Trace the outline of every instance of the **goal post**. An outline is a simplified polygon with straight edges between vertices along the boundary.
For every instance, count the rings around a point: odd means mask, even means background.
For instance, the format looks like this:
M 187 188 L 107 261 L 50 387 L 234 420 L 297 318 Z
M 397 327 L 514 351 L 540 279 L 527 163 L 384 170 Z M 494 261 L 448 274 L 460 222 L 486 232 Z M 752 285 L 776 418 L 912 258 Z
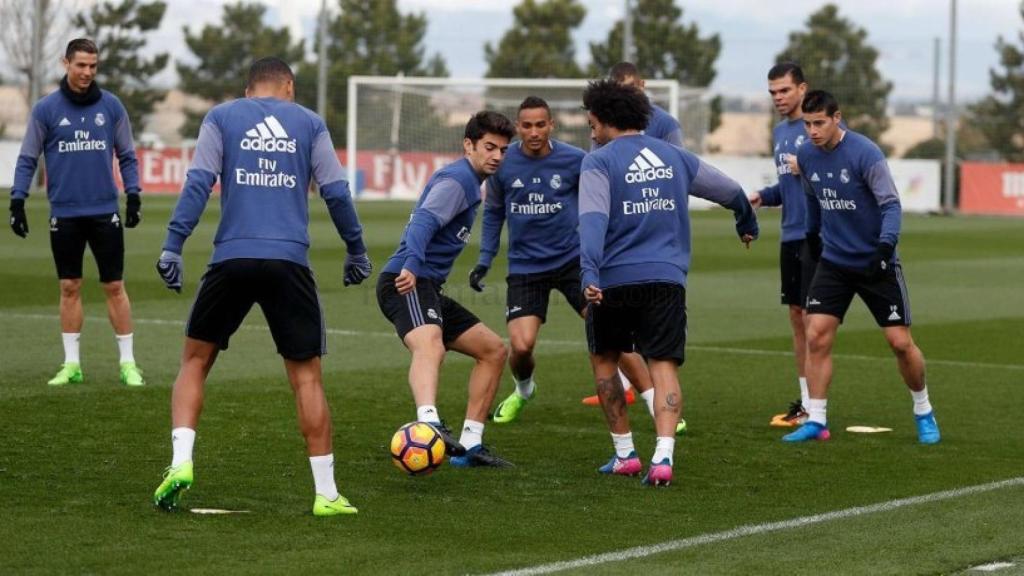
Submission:
M 580 101 L 588 79 L 472 78 L 447 78 L 391 76 L 351 76 L 348 80 L 345 163 L 349 171 L 350 184 L 357 197 L 371 199 L 416 199 L 434 170 L 462 156 L 461 142 L 465 123 L 473 113 L 485 109 L 499 111 L 514 120 L 520 103 L 528 96 L 539 96 L 549 103 L 556 126 L 553 137 L 585 149 L 590 147 L 589 126 Z M 704 90 L 682 87 L 675 80 L 647 80 L 645 86 L 650 99 L 681 121 L 686 145 L 699 150 L 706 134 L 708 114 Z

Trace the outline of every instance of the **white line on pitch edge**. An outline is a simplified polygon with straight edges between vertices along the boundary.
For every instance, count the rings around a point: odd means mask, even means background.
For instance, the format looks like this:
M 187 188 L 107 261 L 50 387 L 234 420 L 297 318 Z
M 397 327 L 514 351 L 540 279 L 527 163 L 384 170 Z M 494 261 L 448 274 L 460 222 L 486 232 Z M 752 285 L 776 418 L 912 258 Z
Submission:
M 894 510 L 905 507 L 952 499 L 1011 487 L 1024 486 L 1024 476 L 1010 479 L 901 499 L 776 522 L 747 525 L 724 531 L 711 533 L 644 546 L 582 557 L 577 559 L 546 564 L 494 573 L 490 576 L 530 576 L 551 573 L 652 556 L 658 554 L 751 536 L 804 527 L 817 524 Z
M 792 357 L 793 353 L 787 351 L 728 347 L 709 345 L 687 344 L 688 350 L 753 356 Z M 1024 365 L 937 359 L 926 358 L 926 363 L 932 365 L 973 368 L 982 368 L 1016 370 L 1024 371 Z M 328 328 L 326 332 L 333 335 L 356 337 L 396 338 L 395 333 L 336 329 Z M 59 319 L 56 315 L 44 314 L 0 312 L 0 317 L 22 319 L 55 321 Z M 139 324 L 174 326 L 184 327 L 186 323 L 180 320 L 145 318 L 134 318 L 133 322 Z M 541 339 L 539 345 L 559 346 L 585 349 L 585 344 L 583 340 L 576 341 L 572 340 Z M 885 361 L 890 357 L 883 357 L 853 354 L 833 354 L 833 358 L 861 361 Z M 241 326 L 242 330 L 269 331 L 266 326 L 258 325 L 256 326 Z M 106 317 L 89 316 L 85 319 L 91 322 L 107 322 Z

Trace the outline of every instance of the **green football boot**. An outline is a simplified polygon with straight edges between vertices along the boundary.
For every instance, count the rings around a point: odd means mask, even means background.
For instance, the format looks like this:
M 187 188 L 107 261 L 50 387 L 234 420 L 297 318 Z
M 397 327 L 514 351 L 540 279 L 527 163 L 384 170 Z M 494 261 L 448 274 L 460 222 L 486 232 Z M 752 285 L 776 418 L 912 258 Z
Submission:
M 79 363 L 69 363 L 63 363 L 61 368 L 55 376 L 46 383 L 51 386 L 61 386 L 74 383 L 83 383 L 83 374 Z
M 313 506 L 313 513 L 315 516 L 322 517 L 340 515 L 350 515 L 358 513 L 357 508 L 352 505 L 345 497 L 340 495 L 335 500 L 330 501 L 324 496 L 317 494 Z
M 120 365 L 120 379 L 121 383 L 127 386 L 141 386 L 146 385 L 141 371 L 134 362 L 122 362 Z
M 189 489 L 193 482 L 193 461 L 187 461 L 176 467 L 169 467 L 164 471 L 163 480 L 154 493 L 153 500 L 155 505 L 166 511 L 175 511 L 178 507 L 180 498 L 183 492 Z
M 493 422 L 498 423 L 510 423 L 514 421 L 526 405 L 532 398 L 525 398 L 518 393 L 518 391 L 513 391 L 510 395 L 499 404 L 495 410 L 493 417 Z M 536 389 L 533 394 L 536 395 Z

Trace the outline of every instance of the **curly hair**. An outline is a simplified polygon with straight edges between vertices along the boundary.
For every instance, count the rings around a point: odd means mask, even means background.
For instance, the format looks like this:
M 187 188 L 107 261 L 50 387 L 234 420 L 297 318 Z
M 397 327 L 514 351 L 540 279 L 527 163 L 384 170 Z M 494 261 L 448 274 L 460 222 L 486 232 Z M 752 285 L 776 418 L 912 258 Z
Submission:
M 620 130 L 644 130 L 647 126 L 651 112 L 651 105 L 646 95 L 641 91 L 633 87 L 619 84 L 612 79 L 591 81 L 583 94 L 583 107 L 596 117 L 601 123 L 612 126 Z

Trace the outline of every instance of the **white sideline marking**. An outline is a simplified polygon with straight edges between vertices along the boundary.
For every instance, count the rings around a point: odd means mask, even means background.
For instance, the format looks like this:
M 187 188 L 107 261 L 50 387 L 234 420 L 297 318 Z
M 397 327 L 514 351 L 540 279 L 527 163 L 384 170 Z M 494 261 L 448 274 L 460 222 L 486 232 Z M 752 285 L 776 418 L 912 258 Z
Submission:
M 665 542 L 583 557 L 576 559 L 493 573 L 489 576 L 526 576 L 544 574 L 651 556 L 657 554 L 689 548 L 746 537 L 813 525 L 838 520 L 894 510 L 899 508 L 957 498 L 1011 487 L 1024 486 L 1024 476 L 1005 480 L 884 502 L 880 503 L 776 522 L 741 526 L 733 529 Z
M 1014 563 L 1006 562 L 996 562 L 988 564 L 976 566 L 969 569 L 971 571 L 989 572 L 993 572 L 1004 569 L 1013 567 L 1016 565 Z
M 708 345 L 687 344 L 687 349 L 708 352 L 756 356 L 785 357 L 792 357 L 794 353 L 786 351 L 727 347 Z M 1008 364 L 936 359 L 926 358 L 926 364 L 958 367 L 999 369 L 1024 371 L 1024 364 Z M 326 333 L 334 335 L 356 337 L 373 337 L 397 339 L 395 332 L 359 331 L 327 328 Z M 0 312 L 0 317 L 22 319 L 55 321 L 60 319 L 57 315 L 44 314 Z M 585 343 L 582 338 L 578 340 L 540 340 L 538 345 L 561 346 L 585 350 Z M 132 321 L 137 324 L 176 326 L 185 326 L 186 321 L 148 318 L 136 318 Z M 882 357 L 852 354 L 833 354 L 833 358 L 849 360 L 878 362 L 890 359 L 890 357 Z M 242 330 L 268 331 L 267 326 L 242 326 Z M 84 319 L 93 322 L 107 322 L 107 317 L 89 316 Z

